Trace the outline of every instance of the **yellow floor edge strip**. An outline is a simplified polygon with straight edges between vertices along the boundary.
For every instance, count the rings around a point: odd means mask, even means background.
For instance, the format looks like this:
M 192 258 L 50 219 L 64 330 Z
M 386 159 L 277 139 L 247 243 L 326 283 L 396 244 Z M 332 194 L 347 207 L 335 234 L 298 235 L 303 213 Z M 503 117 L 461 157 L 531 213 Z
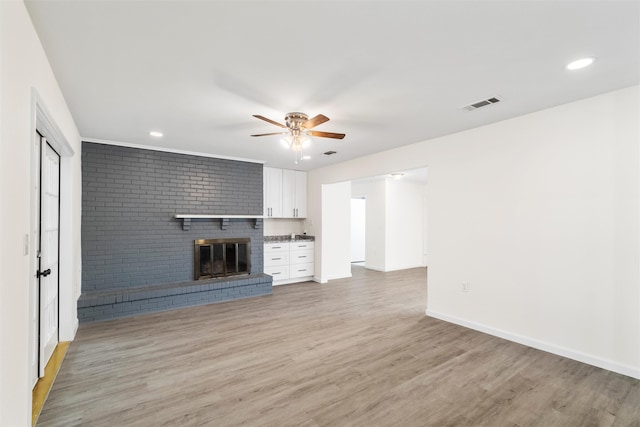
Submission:
M 68 349 L 70 342 L 59 342 L 56 347 L 50 359 L 45 368 L 45 373 L 44 377 L 40 378 L 33 389 L 32 396 L 32 426 L 35 426 L 42 409 L 52 387 L 53 383 Z

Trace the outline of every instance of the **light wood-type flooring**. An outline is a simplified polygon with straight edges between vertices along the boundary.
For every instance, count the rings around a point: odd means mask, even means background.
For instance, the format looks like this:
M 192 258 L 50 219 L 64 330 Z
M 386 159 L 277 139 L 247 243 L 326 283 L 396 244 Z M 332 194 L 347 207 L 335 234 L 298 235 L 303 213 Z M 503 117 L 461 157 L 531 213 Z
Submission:
M 353 267 L 353 278 L 332 281 L 327 284 L 308 283 L 275 287 L 273 295 L 81 326 L 63 364 L 37 425 L 41 426 L 328 426 L 640 426 L 640 384 L 637 380 L 431 318 L 426 316 L 426 272 L 424 268 L 384 273 Z

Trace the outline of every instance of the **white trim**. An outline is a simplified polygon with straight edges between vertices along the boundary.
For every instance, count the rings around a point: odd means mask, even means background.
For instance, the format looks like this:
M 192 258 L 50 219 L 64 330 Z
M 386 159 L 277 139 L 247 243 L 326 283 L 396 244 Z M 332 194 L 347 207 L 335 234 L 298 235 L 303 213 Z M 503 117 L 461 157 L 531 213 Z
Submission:
M 342 279 L 351 278 L 352 276 L 351 272 L 347 275 L 338 275 L 328 276 L 326 280 L 326 281 Z M 325 281 L 324 283 L 326 283 Z
M 265 217 L 262 215 L 215 215 L 178 214 L 176 214 L 175 217 L 177 219 L 183 219 L 187 218 L 194 219 L 214 219 L 218 218 L 239 219 L 259 219 Z
M 386 272 L 387 270 L 382 267 L 380 267 L 373 265 L 367 264 L 365 260 L 365 265 L 363 266 L 367 269 L 368 269 L 381 272 Z
M 86 142 L 118 146 L 155 151 L 189 155 L 212 158 L 230 160 L 253 163 L 266 164 L 266 160 L 260 160 L 237 157 L 230 156 L 218 155 L 207 153 L 176 149 L 147 145 L 123 142 L 92 138 L 81 137 L 82 141 Z
M 544 351 L 571 359 L 597 367 L 628 376 L 633 378 L 640 379 L 640 367 L 636 367 L 597 357 L 581 352 L 509 332 L 473 322 L 427 309 L 426 315 L 498 337 L 521 344 Z
M 313 276 L 312 280 L 318 283 L 322 284 L 326 284 L 328 281 L 326 280 L 322 281 L 320 277 L 316 276 Z
M 74 151 L 65 136 L 53 120 L 52 115 L 47 108 L 36 89 L 32 87 L 31 89 L 32 97 L 32 122 L 35 126 L 34 129 L 38 129 L 42 133 L 43 133 L 49 143 L 61 157 L 70 157 L 74 155 Z
M 406 266 L 389 269 L 384 268 L 370 265 L 367 265 L 365 260 L 365 262 L 364 267 L 371 270 L 382 272 L 388 272 L 404 270 L 418 268 L 424 268 L 427 266 L 423 264 L 418 264 L 411 266 Z

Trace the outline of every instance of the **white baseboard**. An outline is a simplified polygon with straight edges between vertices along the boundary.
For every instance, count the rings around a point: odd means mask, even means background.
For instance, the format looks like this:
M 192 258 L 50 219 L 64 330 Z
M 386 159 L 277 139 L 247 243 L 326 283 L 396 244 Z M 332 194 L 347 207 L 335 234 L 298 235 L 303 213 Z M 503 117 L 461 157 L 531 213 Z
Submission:
M 581 352 L 523 336 L 473 322 L 427 309 L 426 315 L 432 317 L 462 326 L 534 348 L 581 362 L 634 378 L 640 379 L 640 367 L 636 367 L 623 364 L 594 356 Z
M 321 276 L 314 276 L 312 280 L 319 283 L 324 284 L 331 280 L 335 280 L 339 279 L 350 278 L 352 277 L 351 273 L 350 273 L 346 275 L 338 275 L 319 277 Z
M 389 268 L 385 268 L 376 266 L 372 266 L 365 263 L 364 267 L 375 271 L 386 272 L 398 271 L 403 270 L 417 268 L 423 268 L 427 266 L 425 265 L 420 264 L 407 266 Z

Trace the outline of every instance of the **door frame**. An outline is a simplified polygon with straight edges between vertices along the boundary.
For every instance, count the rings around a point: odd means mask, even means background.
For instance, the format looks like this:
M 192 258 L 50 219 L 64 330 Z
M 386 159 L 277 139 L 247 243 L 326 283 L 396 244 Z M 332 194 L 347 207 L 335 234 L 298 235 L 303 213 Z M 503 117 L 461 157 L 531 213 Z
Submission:
M 40 134 L 45 137 L 54 150 L 60 155 L 60 194 L 59 287 L 59 341 L 67 341 L 73 338 L 78 325 L 75 305 L 78 283 L 77 283 L 72 250 L 74 246 L 72 225 L 73 211 L 72 201 L 73 181 L 73 162 L 71 158 L 75 153 L 67 139 L 58 126 L 36 89 L 32 87 L 31 96 L 31 145 L 30 162 L 31 166 L 30 181 L 30 233 L 26 240 L 29 246 L 25 248 L 29 258 L 29 359 L 39 350 L 34 346 L 37 336 L 32 324 L 34 309 L 39 309 L 37 304 L 38 292 L 38 280 L 35 275 L 38 268 L 37 251 L 39 235 L 36 231 L 39 224 L 39 193 L 40 155 L 38 148 L 40 141 Z M 37 362 L 35 373 L 30 359 L 29 362 L 29 383 L 33 386 L 38 378 Z

